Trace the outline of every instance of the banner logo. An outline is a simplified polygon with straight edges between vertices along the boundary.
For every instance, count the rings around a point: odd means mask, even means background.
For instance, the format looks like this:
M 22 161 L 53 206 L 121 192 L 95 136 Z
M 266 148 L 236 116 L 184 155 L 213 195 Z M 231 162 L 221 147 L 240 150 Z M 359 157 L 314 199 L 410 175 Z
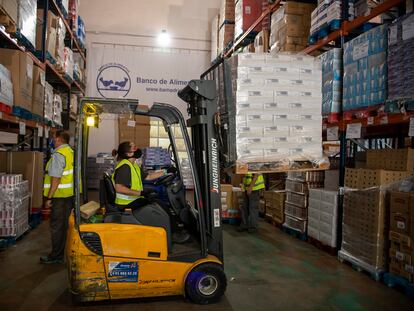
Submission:
M 113 98 L 126 97 L 131 89 L 131 80 L 128 68 L 120 64 L 114 63 L 110 63 L 102 66 L 99 69 L 96 82 L 96 86 L 99 93 L 102 97 L 109 98 Z

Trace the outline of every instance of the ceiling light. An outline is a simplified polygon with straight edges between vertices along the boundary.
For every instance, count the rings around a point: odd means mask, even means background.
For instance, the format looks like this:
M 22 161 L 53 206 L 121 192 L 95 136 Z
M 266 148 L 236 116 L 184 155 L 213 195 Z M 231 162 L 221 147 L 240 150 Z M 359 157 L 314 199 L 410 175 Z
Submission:
M 162 30 L 160 34 L 158 36 L 157 40 L 159 45 L 163 47 L 165 47 L 169 45 L 171 40 L 170 36 L 167 32 L 166 30 Z

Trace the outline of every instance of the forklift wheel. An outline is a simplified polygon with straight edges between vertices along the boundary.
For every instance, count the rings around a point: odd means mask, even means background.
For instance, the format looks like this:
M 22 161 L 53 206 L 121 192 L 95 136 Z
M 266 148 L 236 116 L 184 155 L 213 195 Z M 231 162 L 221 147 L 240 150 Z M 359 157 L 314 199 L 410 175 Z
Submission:
M 195 303 L 201 304 L 205 304 L 214 303 L 218 301 L 224 293 L 227 285 L 226 277 L 224 273 L 223 269 L 220 265 L 212 263 L 206 263 L 196 267 L 191 271 L 187 277 L 185 285 L 186 293 L 190 300 Z

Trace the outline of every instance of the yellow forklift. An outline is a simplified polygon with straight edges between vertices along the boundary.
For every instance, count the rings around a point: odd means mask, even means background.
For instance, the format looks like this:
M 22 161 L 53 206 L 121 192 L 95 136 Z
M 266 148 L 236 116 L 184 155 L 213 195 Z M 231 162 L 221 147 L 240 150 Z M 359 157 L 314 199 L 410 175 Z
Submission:
M 223 267 L 223 247 L 221 221 L 221 207 L 219 173 L 219 156 L 217 136 L 214 126 L 214 117 L 217 105 L 217 99 L 214 81 L 200 80 L 193 80 L 177 95 L 188 104 L 189 119 L 186 124 L 182 115 L 176 107 L 166 104 L 156 103 L 149 109 L 143 109 L 136 100 L 88 98 L 81 99 L 76 131 L 75 172 L 75 205 L 70 220 L 66 250 L 68 272 L 71 292 L 80 301 L 91 301 L 134 298 L 183 295 L 195 303 L 204 304 L 217 302 L 225 292 L 227 283 Z M 114 188 L 108 174 L 101 180 L 100 201 L 103 213 L 102 222 L 88 223 L 82 218 L 80 209 L 82 200 L 79 179 L 85 167 L 87 157 L 88 127 L 97 121 L 102 113 L 141 115 L 161 119 L 169 136 L 171 156 L 175 169 L 156 181 L 156 185 L 162 185 L 166 187 L 171 207 L 192 238 L 185 243 L 175 243 L 172 236 L 173 219 L 156 203 L 152 201 L 147 205 L 134 211 L 114 212 Z M 182 132 L 194 186 L 194 203 L 189 203 L 185 197 L 181 164 L 177 150 L 174 127 L 179 127 Z M 186 125 L 191 128 L 192 143 L 191 145 Z

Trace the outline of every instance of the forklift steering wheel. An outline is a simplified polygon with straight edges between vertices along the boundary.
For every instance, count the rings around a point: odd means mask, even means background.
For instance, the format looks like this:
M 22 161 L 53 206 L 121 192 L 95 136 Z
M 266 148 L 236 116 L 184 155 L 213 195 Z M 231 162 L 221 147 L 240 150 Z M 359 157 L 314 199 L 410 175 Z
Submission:
M 171 173 L 169 173 L 161 177 L 154 182 L 154 186 L 166 185 L 170 183 L 175 178 L 175 174 Z

